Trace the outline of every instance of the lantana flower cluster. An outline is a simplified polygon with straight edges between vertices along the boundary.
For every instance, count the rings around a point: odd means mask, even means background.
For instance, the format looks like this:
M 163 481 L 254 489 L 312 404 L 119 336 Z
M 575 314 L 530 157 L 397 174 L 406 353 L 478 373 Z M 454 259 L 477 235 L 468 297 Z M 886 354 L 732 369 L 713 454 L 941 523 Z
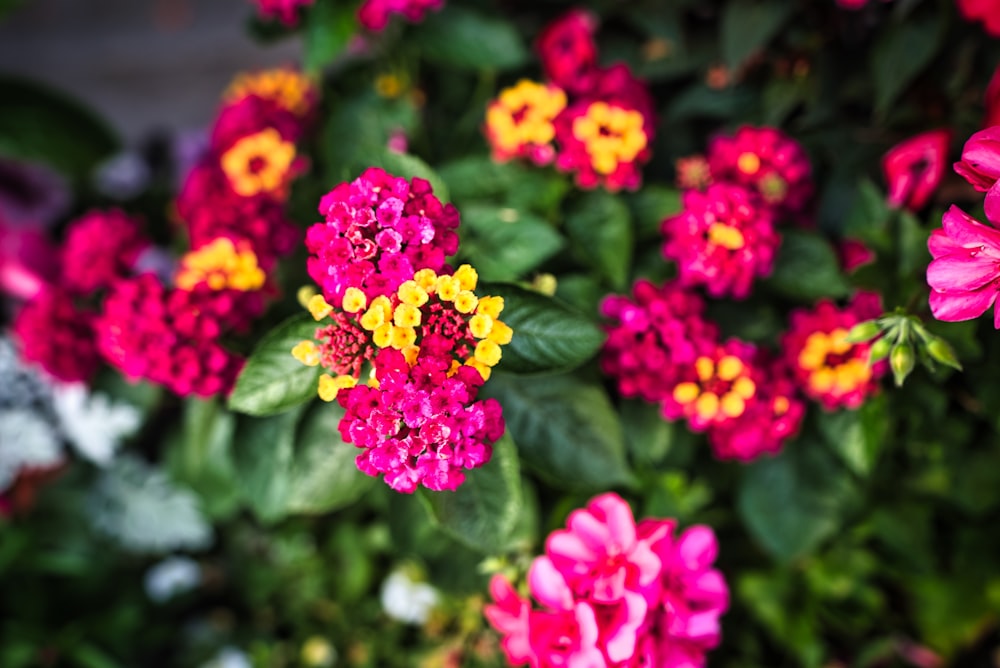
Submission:
M 502 634 L 501 647 L 511 665 L 544 668 L 563 666 L 586 666 L 590 668 L 638 668 L 642 666 L 704 666 L 707 652 L 718 645 L 721 637 L 719 619 L 729 606 L 728 587 L 722 574 L 712 567 L 718 550 L 714 533 L 707 526 L 693 526 L 680 533 L 675 520 L 648 518 L 636 524 L 629 504 L 614 493 L 606 493 L 591 500 L 585 508 L 571 512 L 565 529 L 556 530 L 547 537 L 544 554 L 535 558 L 527 574 L 528 596 L 522 596 L 502 574 L 494 575 L 489 587 L 494 602 L 484 610 L 489 623 Z
M 598 50 L 594 40 L 598 17 L 584 10 L 574 9 L 547 26 L 538 39 L 537 48 L 548 82 L 541 83 L 525 79 L 502 91 L 488 106 L 484 129 L 494 159 L 501 162 L 516 158 L 524 158 L 539 166 L 553 164 L 561 171 L 574 174 L 578 186 L 587 189 L 603 187 L 611 191 L 638 188 L 641 182 L 640 166 L 650 158 L 656 122 L 652 99 L 645 84 L 636 78 L 624 63 L 602 68 L 598 63 Z
M 337 401 L 346 410 L 338 428 L 344 440 L 362 449 L 356 460 L 359 469 L 373 477 L 384 473 L 386 483 L 395 490 L 411 494 L 420 485 L 433 490 L 455 490 L 464 480 L 464 470 L 476 468 L 490 460 L 493 443 L 503 435 L 505 427 L 498 401 L 477 399 L 478 391 L 502 356 L 501 347 L 510 342 L 513 332 L 501 319 L 503 298 L 477 295 L 478 273 L 468 264 L 452 270 L 444 261 L 458 249 L 459 212 L 450 204 L 442 205 L 426 181 L 393 176 L 378 168 L 370 168 L 352 182 L 340 184 L 321 199 L 319 210 L 325 218 L 307 231 L 308 271 L 323 291 L 308 299 L 308 309 L 320 324 L 313 339 L 300 342 L 291 353 L 304 364 L 323 367 L 317 392 L 324 401 Z
M 175 264 L 143 234 L 140 222 L 117 211 L 93 211 L 70 223 L 60 253 L 61 272 L 19 311 L 14 327 L 23 355 L 62 381 L 87 381 L 104 360 L 130 378 L 142 378 L 164 386 L 177 394 L 207 396 L 230 391 L 244 360 L 221 344 L 222 337 L 245 331 L 253 319 L 260 315 L 273 288 L 266 278 L 279 256 L 291 250 L 299 232 L 284 216 L 289 181 L 302 166 L 293 142 L 302 136 L 315 107 L 317 93 L 309 81 L 295 71 L 281 69 L 239 76 L 227 93 L 212 132 L 210 148 L 188 176 L 176 203 L 192 248 Z

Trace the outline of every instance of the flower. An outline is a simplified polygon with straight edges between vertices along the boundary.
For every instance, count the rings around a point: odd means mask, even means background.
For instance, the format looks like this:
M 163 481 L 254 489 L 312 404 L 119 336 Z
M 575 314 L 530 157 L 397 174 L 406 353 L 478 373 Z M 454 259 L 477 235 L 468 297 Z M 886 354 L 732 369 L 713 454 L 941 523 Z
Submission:
M 720 635 L 718 619 L 728 606 L 728 590 L 722 575 L 711 567 L 718 549 L 711 529 L 697 525 L 675 537 L 675 520 L 646 519 L 636 525 L 629 505 L 618 495 L 608 492 L 591 500 L 585 509 L 572 512 L 565 530 L 556 530 L 547 538 L 545 552 L 531 563 L 527 579 L 531 598 L 520 598 L 505 576 L 495 575 L 489 586 L 494 603 L 483 609 L 488 622 L 503 636 L 501 647 L 512 665 L 604 667 L 617 666 L 704 666 L 705 653 L 719 643 Z
M 432 610 L 439 603 L 439 594 L 434 587 L 424 582 L 413 581 L 404 570 L 396 570 L 389 575 L 382 584 L 380 598 L 383 610 L 392 619 L 408 624 L 420 625 L 426 623 Z
M 293 167 L 296 154 L 294 144 L 284 140 L 279 132 L 273 128 L 268 128 L 257 133 L 243 137 L 239 140 L 221 156 L 221 166 L 235 192 L 244 198 L 260 194 L 267 194 L 283 200 L 287 197 L 287 185 L 294 172 Z
M 718 336 L 717 328 L 704 317 L 704 301 L 695 293 L 684 289 L 676 282 L 669 282 L 659 287 L 642 279 L 633 286 L 633 298 L 610 294 L 600 305 L 601 314 L 612 322 L 604 327 L 608 335 L 601 351 L 600 362 L 602 371 L 617 382 L 620 393 L 626 397 L 640 397 L 646 401 L 655 403 L 664 399 L 675 385 L 683 367 L 693 364 L 705 341 L 715 341 Z
M 421 22 L 428 11 L 440 9 L 444 4 L 444 0 L 363 0 L 357 14 L 360 24 L 366 29 L 373 32 L 380 32 L 385 29 L 392 14 L 403 15 L 406 20 L 412 23 Z
M 621 103 L 602 100 L 584 100 L 571 105 L 556 118 L 555 128 L 559 151 L 555 166 L 562 171 L 575 173 L 576 182 L 582 188 L 592 189 L 602 185 L 614 193 L 622 188 L 635 190 L 641 183 L 639 164 L 649 159 L 648 136 L 645 130 L 645 119 L 640 111 Z
M 292 68 L 285 67 L 238 74 L 223 94 L 223 102 L 226 107 L 236 106 L 250 96 L 268 103 L 301 119 L 307 119 L 312 113 L 317 103 L 318 92 L 312 78 Z M 313 0 L 276 0 L 280 2 L 302 5 L 311 4 Z
M 412 279 L 416 271 L 427 268 L 439 273 L 445 266 L 445 258 L 457 251 L 459 216 L 457 209 L 451 204 L 443 204 L 434 196 L 429 182 L 415 176 L 411 181 L 390 175 L 378 168 L 369 168 L 353 182 L 340 184 L 321 199 L 319 211 L 326 219 L 307 229 L 306 246 L 311 254 L 307 265 L 309 274 L 323 290 L 324 297 L 336 307 L 340 307 L 346 290 L 352 287 L 359 289 L 370 299 L 395 292 L 403 282 Z
M 163 603 L 174 597 L 185 593 L 197 587 L 202 582 L 202 573 L 200 565 L 195 561 L 189 558 L 180 556 L 171 556 L 157 563 L 146 572 L 144 580 L 144 586 L 148 597 L 155 603 Z
M 988 84 L 984 94 L 984 102 L 985 112 L 981 127 L 985 129 L 993 126 L 1000 125 L 1000 65 L 995 70 Z
M 968 21 L 979 21 L 983 23 L 984 31 L 993 36 L 1000 36 L 1000 4 L 994 0 L 956 0 L 956 4 L 962 17 Z
M 856 409 L 878 388 L 877 381 L 886 371 L 888 365 L 883 361 L 871 366 L 868 361 L 871 343 L 849 343 L 846 336 L 853 325 L 878 317 L 882 312 L 881 298 L 875 293 L 859 291 L 845 308 L 839 308 L 830 300 L 821 300 L 812 310 L 799 309 L 792 312 L 789 331 L 782 336 L 781 343 L 785 358 L 797 383 L 805 395 L 820 402 L 828 411 L 843 407 Z
M 0 290 L 16 299 L 30 300 L 37 296 L 48 284 L 56 281 L 59 272 L 58 261 L 59 253 L 43 231 L 27 227 L 17 227 L 6 224 L 0 219 Z
M 315 0 L 256 0 L 258 11 L 262 19 L 269 20 L 278 20 L 289 27 L 293 27 L 297 25 L 299 21 L 299 13 L 301 8 L 311 6 Z
M 487 108 L 485 132 L 492 148 L 493 159 L 502 162 L 518 157 L 524 157 L 539 165 L 549 164 L 555 157 L 555 149 L 552 144 L 555 134 L 553 121 L 565 107 L 567 100 L 565 92 L 557 86 L 537 83 L 523 78 L 514 86 L 504 89 Z
M 859 240 L 847 238 L 842 240 L 838 245 L 837 250 L 838 258 L 842 267 L 845 272 L 850 273 L 856 269 L 872 262 L 875 258 L 875 252 Z
M 42 414 L 28 408 L 2 408 L 0 412 L 0 492 L 7 490 L 14 482 L 22 470 L 50 468 L 59 464 L 63 461 L 62 447 L 57 433 Z
M 20 309 L 15 318 L 13 330 L 24 359 L 37 364 L 53 377 L 64 382 L 86 381 L 96 372 L 100 362 L 95 343 L 94 326 L 94 314 L 77 307 L 72 296 L 66 289 L 55 286 L 47 286 Z
M 775 230 L 772 215 L 748 189 L 727 183 L 714 183 L 704 191 L 688 190 L 683 195 L 683 211 L 663 221 L 662 230 L 666 239 L 663 248 L 664 257 L 678 262 L 680 282 L 686 286 L 704 285 L 709 294 L 716 297 L 730 296 L 739 299 L 748 297 L 754 278 L 769 276 L 781 238 Z
M 203 283 L 212 290 L 222 290 L 226 289 L 244 292 L 260 290 L 266 281 L 266 275 L 257 263 L 257 258 L 248 242 L 242 241 L 235 243 L 229 238 L 221 237 L 186 254 L 182 259 L 175 280 L 175 285 L 181 290 L 191 290 Z
M 944 175 L 949 145 L 952 133 L 946 128 L 923 133 L 910 138 L 892 147 L 882 158 L 882 168 L 888 187 L 887 201 L 892 208 L 902 207 L 914 211 L 921 209 L 929 200 L 939 185 Z
M 710 141 L 707 156 L 711 169 L 712 177 L 715 182 L 726 181 L 747 186 L 758 192 L 769 206 L 776 208 L 780 214 L 795 216 L 801 215 L 813 193 L 810 164 L 807 155 L 800 144 L 777 128 L 745 126 L 739 127 L 733 135 L 718 135 Z
M 989 209 L 988 216 L 992 211 L 997 198 L 1000 194 L 1000 190 L 996 185 L 1000 179 L 1000 126 L 984 129 L 972 135 L 963 146 L 961 160 L 953 165 L 955 171 L 964 178 L 978 191 L 987 192 L 986 201 Z
M 931 289 L 929 300 L 932 313 L 939 320 L 951 322 L 973 319 L 980 316 L 995 303 L 1000 285 L 1000 231 L 977 221 L 954 205 L 942 216 L 943 227 L 932 231 L 928 244 L 933 259 L 927 269 L 927 282 Z M 1000 330 L 1000 312 L 995 310 L 994 327 Z
M 63 283 L 76 293 L 86 295 L 107 287 L 115 280 L 129 275 L 140 254 L 150 246 L 150 242 L 141 232 L 139 222 L 121 211 L 115 209 L 107 211 L 91 211 L 70 223 L 61 252 Z
M 545 74 L 555 85 L 576 93 L 586 89 L 590 84 L 590 76 L 595 72 L 597 64 L 597 48 L 594 38 L 598 25 L 597 15 L 582 9 L 571 9 L 547 25 L 540 34 L 535 45 Z
M 686 157 L 678 158 L 676 162 L 676 181 L 678 187 L 685 190 L 690 189 L 702 190 L 712 182 L 711 169 L 704 155 L 693 155 Z
M 114 402 L 104 394 L 96 393 L 91 394 L 83 383 L 57 384 L 53 390 L 53 408 L 60 423 L 61 430 L 82 456 L 100 466 L 105 466 L 110 463 L 122 439 L 133 434 L 141 424 L 141 413 L 133 406 L 120 402 Z

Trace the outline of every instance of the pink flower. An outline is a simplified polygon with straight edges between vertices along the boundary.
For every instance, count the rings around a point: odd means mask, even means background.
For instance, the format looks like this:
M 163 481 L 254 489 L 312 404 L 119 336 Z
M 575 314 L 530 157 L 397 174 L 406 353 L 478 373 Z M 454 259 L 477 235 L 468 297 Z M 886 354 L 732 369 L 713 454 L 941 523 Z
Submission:
M 845 272 L 850 273 L 860 267 L 870 263 L 875 260 L 875 252 L 868 247 L 861 241 L 854 239 L 843 239 L 837 247 L 838 256 L 842 267 Z
M 952 131 L 945 129 L 940 129 L 923 133 L 910 138 L 894 146 L 882 158 L 882 168 L 888 187 L 887 201 L 892 208 L 906 208 L 912 211 L 919 210 L 928 202 L 943 178 Z
M 602 315 L 612 321 L 605 328 L 608 336 L 602 349 L 600 361 L 602 371 L 616 381 L 620 393 L 626 397 L 639 397 L 649 402 L 659 402 L 667 396 L 677 382 L 682 367 L 692 365 L 706 341 L 715 341 L 718 337 L 717 327 L 704 318 L 704 302 L 698 294 L 684 289 L 676 282 L 669 282 L 660 287 L 641 279 L 633 287 L 633 299 L 613 294 L 605 298 L 600 306 Z
M 868 360 L 871 343 L 851 343 L 846 340 L 848 332 L 855 325 L 882 315 L 881 298 L 876 293 L 859 291 L 846 307 L 840 308 L 828 300 L 821 300 L 812 310 L 800 309 L 792 312 L 789 331 L 782 336 L 781 342 L 787 363 L 803 394 L 819 402 L 828 410 L 843 408 L 857 408 L 878 389 L 878 380 L 886 371 L 889 364 L 884 360 L 869 367 Z
M 490 624 L 504 636 L 501 642 L 501 647 L 511 664 L 520 665 L 528 662 L 532 655 L 528 637 L 529 619 L 531 604 L 529 600 L 519 597 L 508 580 L 498 573 L 491 579 L 489 587 L 490 595 L 496 604 L 484 606 L 484 614 Z
M 77 307 L 69 290 L 49 284 L 19 310 L 13 324 L 13 334 L 18 341 L 23 358 L 27 361 L 37 364 L 55 379 L 66 382 L 88 381 L 98 369 L 100 362 L 95 344 L 93 314 Z
M 261 17 L 266 20 L 279 20 L 288 27 L 293 27 L 297 25 L 299 21 L 299 14 L 300 8 L 312 5 L 315 0 L 255 0 Z
M 358 19 L 362 26 L 371 32 L 381 32 L 388 24 L 391 15 L 395 14 L 402 15 L 408 22 L 415 23 L 422 21 L 428 11 L 438 11 L 444 4 L 444 0 L 363 0 L 358 12 Z
M 680 282 L 686 286 L 704 285 L 710 295 L 717 297 L 729 296 L 739 299 L 748 297 L 754 278 L 769 276 L 781 238 L 775 230 L 772 215 L 751 192 L 740 186 L 716 182 L 704 191 L 689 190 L 683 194 L 683 212 L 664 220 L 662 228 L 666 240 L 663 249 L 663 256 L 678 263 Z
M 993 36 L 1000 36 L 1000 3 L 996 0 L 956 0 L 956 4 L 961 15 L 968 21 L 981 21 L 986 32 Z
M 952 322 L 972 319 L 980 316 L 995 303 L 1000 284 L 1000 231 L 977 221 L 953 205 L 943 216 L 943 227 L 932 232 L 928 244 L 933 259 L 927 270 L 927 281 L 931 289 L 930 304 L 933 315 L 939 320 Z M 995 311 L 994 326 L 1000 330 L 1000 311 Z
M 869 0 L 836 0 L 838 6 L 843 9 L 852 10 L 859 10 L 867 6 Z
M 758 192 L 769 206 L 776 208 L 779 213 L 795 217 L 801 216 L 814 191 L 809 160 L 802 146 L 796 141 L 777 128 L 742 126 L 732 135 L 718 135 L 710 141 L 707 155 L 714 182 L 727 181 L 747 186 Z
M 58 273 L 58 253 L 46 234 L 38 229 L 9 226 L 0 222 L 0 291 L 18 299 L 29 300 L 35 297 L 49 284 L 55 281 Z
M 1000 126 L 986 128 L 972 135 L 963 146 L 961 160 L 953 165 L 955 171 L 964 178 L 977 190 L 983 192 L 991 191 L 1000 177 Z
M 62 250 L 63 281 L 72 291 L 85 295 L 106 287 L 119 278 L 126 277 L 131 271 L 141 253 L 150 246 L 150 242 L 141 232 L 139 222 L 119 210 L 101 211 L 94 210 L 70 223 Z
M 590 80 L 596 71 L 597 59 L 597 48 L 594 38 L 598 25 L 597 15 L 582 9 L 571 9 L 547 25 L 539 35 L 536 46 L 546 76 L 556 85 L 574 93 L 584 90 L 590 85 Z

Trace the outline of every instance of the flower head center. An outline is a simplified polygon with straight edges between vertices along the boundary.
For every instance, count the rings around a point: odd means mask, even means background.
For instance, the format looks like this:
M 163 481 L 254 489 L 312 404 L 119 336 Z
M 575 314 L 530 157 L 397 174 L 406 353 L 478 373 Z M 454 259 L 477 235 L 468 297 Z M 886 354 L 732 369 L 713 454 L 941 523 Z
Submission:
M 261 193 L 275 193 L 284 187 L 296 154 L 294 144 L 283 140 L 279 132 L 273 128 L 268 128 L 262 131 L 242 138 L 223 154 L 221 161 L 222 167 L 233 189 L 241 196 L 248 197 Z
M 262 288 L 267 277 L 258 265 L 256 255 L 246 242 L 235 244 L 229 238 L 219 238 L 195 251 L 190 252 L 182 258 L 180 268 L 175 278 L 175 286 L 182 290 L 193 290 L 198 284 L 205 283 L 213 290 L 230 289 L 240 291 L 253 291 Z

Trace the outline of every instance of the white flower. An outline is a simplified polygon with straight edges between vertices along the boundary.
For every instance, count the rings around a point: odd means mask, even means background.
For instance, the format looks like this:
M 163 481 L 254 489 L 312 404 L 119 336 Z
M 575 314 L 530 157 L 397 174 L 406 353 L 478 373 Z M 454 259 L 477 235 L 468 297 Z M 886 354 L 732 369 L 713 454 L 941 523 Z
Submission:
M 39 403 L 45 403 L 50 393 L 50 386 L 48 378 L 23 362 L 13 342 L 7 335 L 0 336 L 0 403 L 0 407 L 9 407 L 20 408 Z
M 437 603 L 439 598 L 436 589 L 426 583 L 414 582 L 403 570 L 397 570 L 388 576 L 383 583 L 381 591 L 381 602 L 384 610 L 389 617 L 408 624 L 422 624 L 426 622 L 430 612 Z
M 231 647 L 225 647 L 216 654 L 216 656 L 208 662 L 203 664 L 201 668 L 253 668 L 247 656 L 241 650 Z
M 201 513 L 197 497 L 191 491 L 176 487 L 163 471 L 154 468 L 127 453 L 117 458 L 111 467 L 106 469 L 92 491 L 89 516 L 97 529 L 115 538 L 124 549 L 136 552 L 168 552 L 180 549 L 198 550 L 208 547 L 212 540 L 211 528 Z
M 173 597 L 191 590 L 201 583 L 202 574 L 199 564 L 192 559 L 186 557 L 174 556 L 161 561 L 149 569 L 144 578 L 145 590 L 150 599 L 157 603 L 161 603 Z
M 82 456 L 100 466 L 105 466 L 110 463 L 123 437 L 133 434 L 141 424 L 141 412 L 127 403 L 112 402 L 105 394 L 90 394 L 84 384 L 79 383 L 57 385 L 53 390 L 53 407 L 61 423 L 63 432 Z
M 62 462 L 62 447 L 56 432 L 38 413 L 25 408 L 0 409 L 0 492 L 13 483 L 22 468 L 40 468 L 54 466 Z

